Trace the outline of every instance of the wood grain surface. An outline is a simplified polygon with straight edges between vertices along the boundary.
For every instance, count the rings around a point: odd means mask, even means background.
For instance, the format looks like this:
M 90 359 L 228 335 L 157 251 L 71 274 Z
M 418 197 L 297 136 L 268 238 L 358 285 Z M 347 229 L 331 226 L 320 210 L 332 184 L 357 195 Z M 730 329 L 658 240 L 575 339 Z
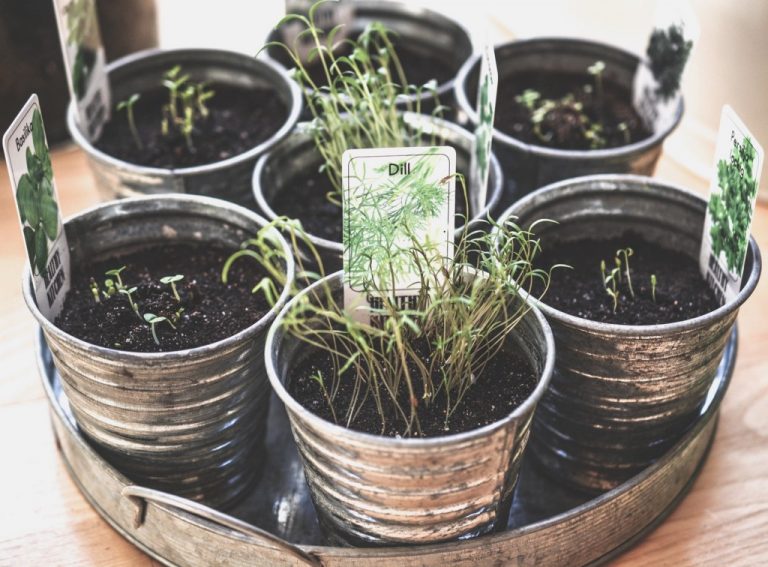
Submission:
M 0 328 L 0 425 L 3 453 L 0 488 L 0 501 L 5 506 L 0 516 L 0 565 L 74 565 L 125 566 L 158 565 L 116 533 L 94 512 L 69 478 L 56 449 L 50 425 L 47 404 L 36 370 L 33 350 L 35 325 L 23 302 L 20 291 L 24 249 L 7 176 L 0 173 Z M 719 427 L 711 456 L 688 496 L 671 516 L 645 539 L 613 563 L 622 566 L 671 565 L 755 565 L 768 563 L 768 380 L 768 278 L 763 278 L 754 295 L 739 315 L 740 347 L 734 379 L 723 405 Z M 53 167 L 64 215 L 70 215 L 99 201 L 83 154 L 75 148 L 63 148 L 53 152 Z M 687 170 L 682 161 L 669 157 L 679 152 L 664 154 L 657 176 L 702 192 L 707 190 L 707 181 Z M 768 252 L 768 205 L 759 205 L 752 230 L 763 250 Z M 687 133 L 675 134 L 667 144 L 679 151 Z M 712 148 L 702 143 L 694 150 L 712 156 Z

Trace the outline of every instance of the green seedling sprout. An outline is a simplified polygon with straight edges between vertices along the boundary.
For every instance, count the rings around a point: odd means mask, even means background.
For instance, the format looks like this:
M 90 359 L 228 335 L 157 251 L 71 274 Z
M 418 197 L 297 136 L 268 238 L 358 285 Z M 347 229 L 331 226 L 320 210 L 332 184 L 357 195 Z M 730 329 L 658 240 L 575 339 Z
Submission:
M 157 345 L 160 345 L 160 342 L 156 332 L 156 325 L 163 322 L 167 322 L 175 331 L 176 329 L 175 325 L 169 320 L 165 317 L 156 315 L 151 313 L 145 313 L 143 317 L 146 322 L 150 325 L 152 334 L 154 341 Z
M 179 295 L 177 290 L 176 283 L 184 279 L 184 275 L 178 274 L 177 275 L 161 277 L 160 282 L 166 285 L 170 285 L 174 296 L 177 302 L 181 303 L 181 299 Z
M 121 278 L 121 272 L 125 270 L 127 266 L 123 266 L 116 269 L 112 269 L 105 272 L 105 275 L 114 277 L 118 281 L 116 286 L 118 291 L 124 289 L 125 287 Z
M 603 73 L 606 67 L 604 61 L 599 60 L 587 68 L 588 73 L 594 76 L 595 84 L 595 90 L 599 115 L 602 115 L 603 97 Z
M 135 143 L 138 148 L 142 150 L 143 146 L 135 123 L 134 114 L 134 106 L 140 98 L 140 94 L 134 93 L 127 99 L 117 103 L 116 108 L 117 111 L 125 110 L 130 130 Z
M 201 117 L 206 118 L 210 115 L 210 111 L 205 103 L 212 98 L 216 93 L 212 90 L 207 88 L 207 83 L 203 82 L 196 85 L 196 96 L 195 101 Z
M 616 253 L 617 260 L 623 253 L 624 259 L 625 274 L 627 281 L 628 288 L 633 299 L 635 298 L 630 273 L 630 268 L 628 258 L 633 255 L 633 249 L 629 247 L 618 250 Z
M 128 289 L 126 288 L 118 288 L 119 293 L 123 294 L 127 297 L 132 309 L 141 320 L 141 317 L 139 311 L 138 304 L 134 301 L 133 297 L 133 293 L 137 292 L 137 287 L 134 286 Z
M 100 296 L 98 283 L 96 282 L 94 278 L 90 278 L 90 289 L 94 297 L 94 299 L 96 303 L 100 303 Z
M 164 74 L 163 84 L 169 91 L 168 103 L 162 107 L 161 131 L 164 136 L 170 135 L 172 127 L 184 136 L 187 147 L 190 152 L 194 151 L 192 135 L 195 129 L 195 123 L 198 118 L 205 119 L 209 116 L 210 112 L 205 103 L 215 95 L 213 90 L 208 89 L 205 82 L 197 83 L 191 82 L 189 74 L 182 74 L 181 66 L 175 66 Z
M 181 65 L 176 65 L 165 73 L 162 83 L 169 91 L 169 101 L 166 107 L 170 114 L 172 121 L 176 122 L 178 119 L 178 107 L 177 102 L 181 88 L 189 79 L 189 75 L 181 75 Z
M 531 89 L 526 89 L 523 93 L 515 97 L 515 101 L 524 106 L 530 111 L 533 111 L 536 107 L 536 103 L 542 97 L 538 91 Z
M 650 278 L 651 290 L 652 298 L 655 304 L 656 300 L 656 293 L 657 279 L 655 275 L 656 274 L 651 274 Z
M 113 280 L 107 277 L 104 281 L 105 290 L 103 293 L 105 298 L 108 298 L 112 296 L 117 293 L 117 289 Z
M 625 144 L 629 145 L 631 141 L 629 128 L 625 122 L 621 122 L 617 125 L 617 129 L 623 134 Z

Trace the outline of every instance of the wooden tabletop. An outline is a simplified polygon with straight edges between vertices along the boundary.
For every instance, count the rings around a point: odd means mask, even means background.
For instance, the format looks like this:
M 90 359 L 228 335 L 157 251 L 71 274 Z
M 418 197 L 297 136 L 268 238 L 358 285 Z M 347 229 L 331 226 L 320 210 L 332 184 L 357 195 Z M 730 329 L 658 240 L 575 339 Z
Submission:
M 35 365 L 33 346 L 35 325 L 21 298 L 21 271 L 26 258 L 7 176 L 0 172 L 0 312 L 2 323 L 0 327 L 0 426 L 3 454 L 0 482 L 0 565 L 83 565 L 116 566 L 159 565 L 122 538 L 88 504 L 69 477 L 56 448 L 50 425 L 47 403 Z M 735 375 L 724 402 L 718 432 L 709 459 L 686 499 L 657 529 L 613 564 L 625 566 L 669 565 L 755 565 L 768 563 L 768 380 L 768 278 L 764 278 L 739 316 L 740 342 Z M 75 148 L 64 148 L 53 152 L 53 169 L 64 215 L 70 215 L 99 201 L 83 154 Z M 675 159 L 687 147 L 684 128 L 669 140 L 657 176 L 705 192 L 707 181 L 693 172 L 685 159 Z M 760 204 L 752 228 L 763 250 L 768 250 L 768 205 Z M 704 143 L 701 156 L 712 155 L 712 148 Z

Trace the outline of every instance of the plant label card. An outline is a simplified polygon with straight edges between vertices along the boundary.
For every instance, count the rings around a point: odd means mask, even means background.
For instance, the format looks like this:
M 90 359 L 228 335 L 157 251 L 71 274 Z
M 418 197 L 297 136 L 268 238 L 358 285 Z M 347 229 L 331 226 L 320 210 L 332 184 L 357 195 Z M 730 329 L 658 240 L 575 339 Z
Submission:
M 95 0 L 53 0 L 71 99 L 75 102 L 79 122 L 88 140 L 97 139 L 111 112 L 111 93 L 106 71 L 106 59 L 97 18 Z
M 710 194 L 705 221 L 699 260 L 702 274 L 722 304 L 734 299 L 740 291 L 742 277 L 764 154 L 762 148 L 730 106 L 726 105 L 722 111 L 715 156 L 715 167 L 710 179 Z
M 647 65 L 639 64 L 633 82 L 633 105 L 647 128 L 652 131 L 658 131 L 666 124 L 673 123 L 681 95 L 680 90 L 684 69 L 699 35 L 699 27 L 695 13 L 686 0 L 658 0 L 656 4 L 656 21 L 646 49 Z
M 51 321 L 59 314 L 70 285 L 70 265 L 69 250 L 60 214 L 48 147 L 37 95 L 32 95 L 3 137 L 3 149 L 25 241 L 38 308 Z
M 474 133 L 471 157 L 469 187 L 475 188 L 475 191 L 470 191 L 471 201 L 470 205 L 474 213 L 481 211 L 486 203 L 489 171 L 498 85 L 498 73 L 494 47 L 487 43 L 481 57 L 481 64 L 477 100 L 478 124 Z
M 327 0 L 318 4 L 316 0 L 286 0 L 286 15 L 294 14 L 308 17 L 325 34 L 320 37 L 321 42 L 325 43 L 331 31 L 338 27 L 333 36 L 334 45 L 343 40 L 349 36 L 352 22 L 355 15 L 354 3 L 349 0 Z M 316 45 L 313 36 L 308 33 L 303 33 L 306 29 L 305 24 L 297 19 L 292 19 L 284 22 L 281 26 L 283 42 L 291 49 L 295 49 L 301 61 L 307 64 Z
M 430 273 L 439 272 L 445 262 L 452 258 L 454 225 L 456 156 L 454 148 L 445 146 L 346 150 L 342 157 L 344 304 L 358 321 L 375 324 L 385 315 L 383 298 L 389 297 L 398 308 L 416 307 L 425 276 L 418 268 L 430 267 Z

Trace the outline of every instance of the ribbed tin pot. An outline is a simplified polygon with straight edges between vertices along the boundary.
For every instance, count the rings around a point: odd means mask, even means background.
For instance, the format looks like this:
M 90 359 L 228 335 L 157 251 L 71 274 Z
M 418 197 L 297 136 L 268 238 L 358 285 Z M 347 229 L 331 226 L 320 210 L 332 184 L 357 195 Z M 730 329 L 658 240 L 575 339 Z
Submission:
M 751 238 L 740 295 L 733 301 L 707 314 L 681 322 L 653 325 L 620 325 L 592 321 L 564 313 L 547 305 L 545 299 L 537 304 L 552 326 L 558 352 L 552 384 L 540 405 L 533 428 L 531 451 L 549 473 L 569 484 L 590 491 L 607 491 L 634 475 L 663 454 L 678 439 L 695 418 L 706 397 L 741 306 L 755 289 L 762 265 L 757 243 Z M 619 237 L 628 229 L 643 234 L 647 240 L 684 253 L 698 261 L 707 201 L 692 192 L 646 177 L 627 175 L 595 175 L 556 183 L 530 194 L 507 210 L 502 220 L 512 216 L 524 228 L 537 219 L 553 219 L 559 224 L 540 224 L 536 230 L 545 248 L 570 240 L 587 238 L 600 239 Z
M 276 307 L 254 324 L 230 337 L 202 347 L 163 353 L 127 352 L 96 346 L 69 335 L 47 320 L 37 308 L 28 269 L 24 272 L 23 291 L 27 305 L 42 328 L 78 426 L 110 463 L 136 482 L 218 506 L 226 506 L 250 488 L 258 475 L 270 390 L 262 360 L 266 330 L 288 297 L 288 288 L 284 289 Z M 247 209 L 215 199 L 196 196 L 166 195 L 114 201 L 92 208 L 69 219 L 65 224 L 73 268 L 80 263 L 130 252 L 151 245 L 182 242 L 218 244 L 237 249 L 242 241 L 254 235 L 267 221 Z M 293 262 L 287 242 L 277 233 L 275 243 L 286 253 L 286 274 L 290 283 L 294 276 Z
M 315 283 L 286 305 L 269 330 L 265 348 L 266 366 L 272 386 L 286 407 L 295 440 L 304 465 L 304 472 L 323 531 L 332 543 L 372 546 L 400 543 L 431 543 L 480 535 L 506 526 L 513 492 L 536 405 L 548 386 L 554 362 L 554 343 L 550 328 L 539 311 L 532 307 L 508 339 L 529 359 L 540 379 L 533 393 L 507 417 L 486 426 L 463 433 L 431 438 L 393 438 L 354 431 L 322 419 L 298 403 L 289 392 L 295 369 L 312 351 L 302 342 L 284 332 L 281 322 L 294 304 L 319 287 L 327 285 L 335 293 L 341 295 L 342 271 Z
M 652 175 L 661 153 L 663 141 L 677 126 L 683 115 L 683 98 L 679 96 L 676 114 L 667 122 L 661 123 L 649 138 L 621 147 L 592 150 L 562 150 L 524 143 L 497 128 L 493 132 L 493 148 L 499 158 L 508 182 L 503 200 L 504 204 L 510 204 L 525 194 L 552 182 L 590 174 L 625 173 Z M 586 68 L 599 59 L 606 65 L 603 75 L 606 79 L 625 87 L 631 94 L 634 76 L 639 65 L 647 65 L 636 55 L 613 46 L 588 40 L 561 38 L 538 38 L 498 45 L 495 49 L 500 84 L 521 72 L 566 72 L 586 75 Z M 479 54 L 465 63 L 455 81 L 455 95 L 461 114 L 473 127 L 479 122 L 475 107 L 479 66 Z
M 74 142 L 85 151 L 99 191 L 104 200 L 164 193 L 185 193 L 216 197 L 244 205 L 253 205 L 249 187 L 251 174 L 256 160 L 290 132 L 298 120 L 303 102 L 300 90 L 280 65 L 272 61 L 260 60 L 242 53 L 211 49 L 182 49 L 166 50 L 154 49 L 131 54 L 112 63 L 106 68 L 111 86 L 113 102 L 123 100 L 132 94 L 161 86 L 163 74 L 175 65 L 181 65 L 184 71 L 197 81 L 208 81 L 244 87 L 270 88 L 285 105 L 287 114 L 283 125 L 266 140 L 245 152 L 227 159 L 204 165 L 174 169 L 150 167 L 129 163 L 109 155 L 97 148 L 86 138 L 77 122 L 74 106 L 70 103 L 67 115 L 67 124 Z
M 389 30 L 393 31 L 398 41 L 423 54 L 426 59 L 438 59 L 455 69 L 454 77 L 447 81 L 438 84 L 436 91 L 441 104 L 447 107 L 452 115 L 457 109 L 454 93 L 455 76 L 474 51 L 469 31 L 459 22 L 432 10 L 402 2 L 396 2 L 373 0 L 354 0 L 354 17 L 349 26 L 349 37 L 354 38 L 360 35 L 371 22 L 380 22 Z M 433 92 L 425 92 L 418 95 L 403 95 L 397 105 L 402 109 L 419 104 L 422 112 L 429 113 L 435 108 Z M 284 50 L 277 47 L 269 47 L 260 55 L 265 59 L 272 59 L 287 67 L 293 66 Z M 267 38 L 266 42 L 282 40 L 280 30 L 273 30 Z M 307 109 L 303 115 L 303 119 L 312 119 Z
M 272 221 L 282 213 L 273 209 L 276 196 L 287 188 L 295 186 L 295 180 L 306 175 L 307 171 L 316 172 L 324 160 L 315 146 L 311 135 L 307 129 L 308 123 L 300 123 L 296 130 L 259 159 L 253 172 L 252 181 L 253 194 L 260 213 Z M 411 127 L 422 129 L 425 138 L 436 137 L 436 143 L 451 146 L 456 150 L 457 171 L 465 173 L 468 184 L 473 134 L 449 121 L 425 115 L 405 112 L 405 123 Z M 485 208 L 476 213 L 470 210 L 470 228 L 480 228 L 482 220 L 487 218 L 501 198 L 503 186 L 502 172 L 497 158 L 492 153 L 489 168 L 489 177 Z M 319 251 L 327 274 L 340 268 L 343 251 L 343 242 L 329 240 L 309 233 L 305 236 Z M 467 185 L 468 198 L 477 191 L 477 187 Z M 456 228 L 456 236 L 462 232 L 463 225 Z M 457 182 L 457 193 L 461 190 Z

